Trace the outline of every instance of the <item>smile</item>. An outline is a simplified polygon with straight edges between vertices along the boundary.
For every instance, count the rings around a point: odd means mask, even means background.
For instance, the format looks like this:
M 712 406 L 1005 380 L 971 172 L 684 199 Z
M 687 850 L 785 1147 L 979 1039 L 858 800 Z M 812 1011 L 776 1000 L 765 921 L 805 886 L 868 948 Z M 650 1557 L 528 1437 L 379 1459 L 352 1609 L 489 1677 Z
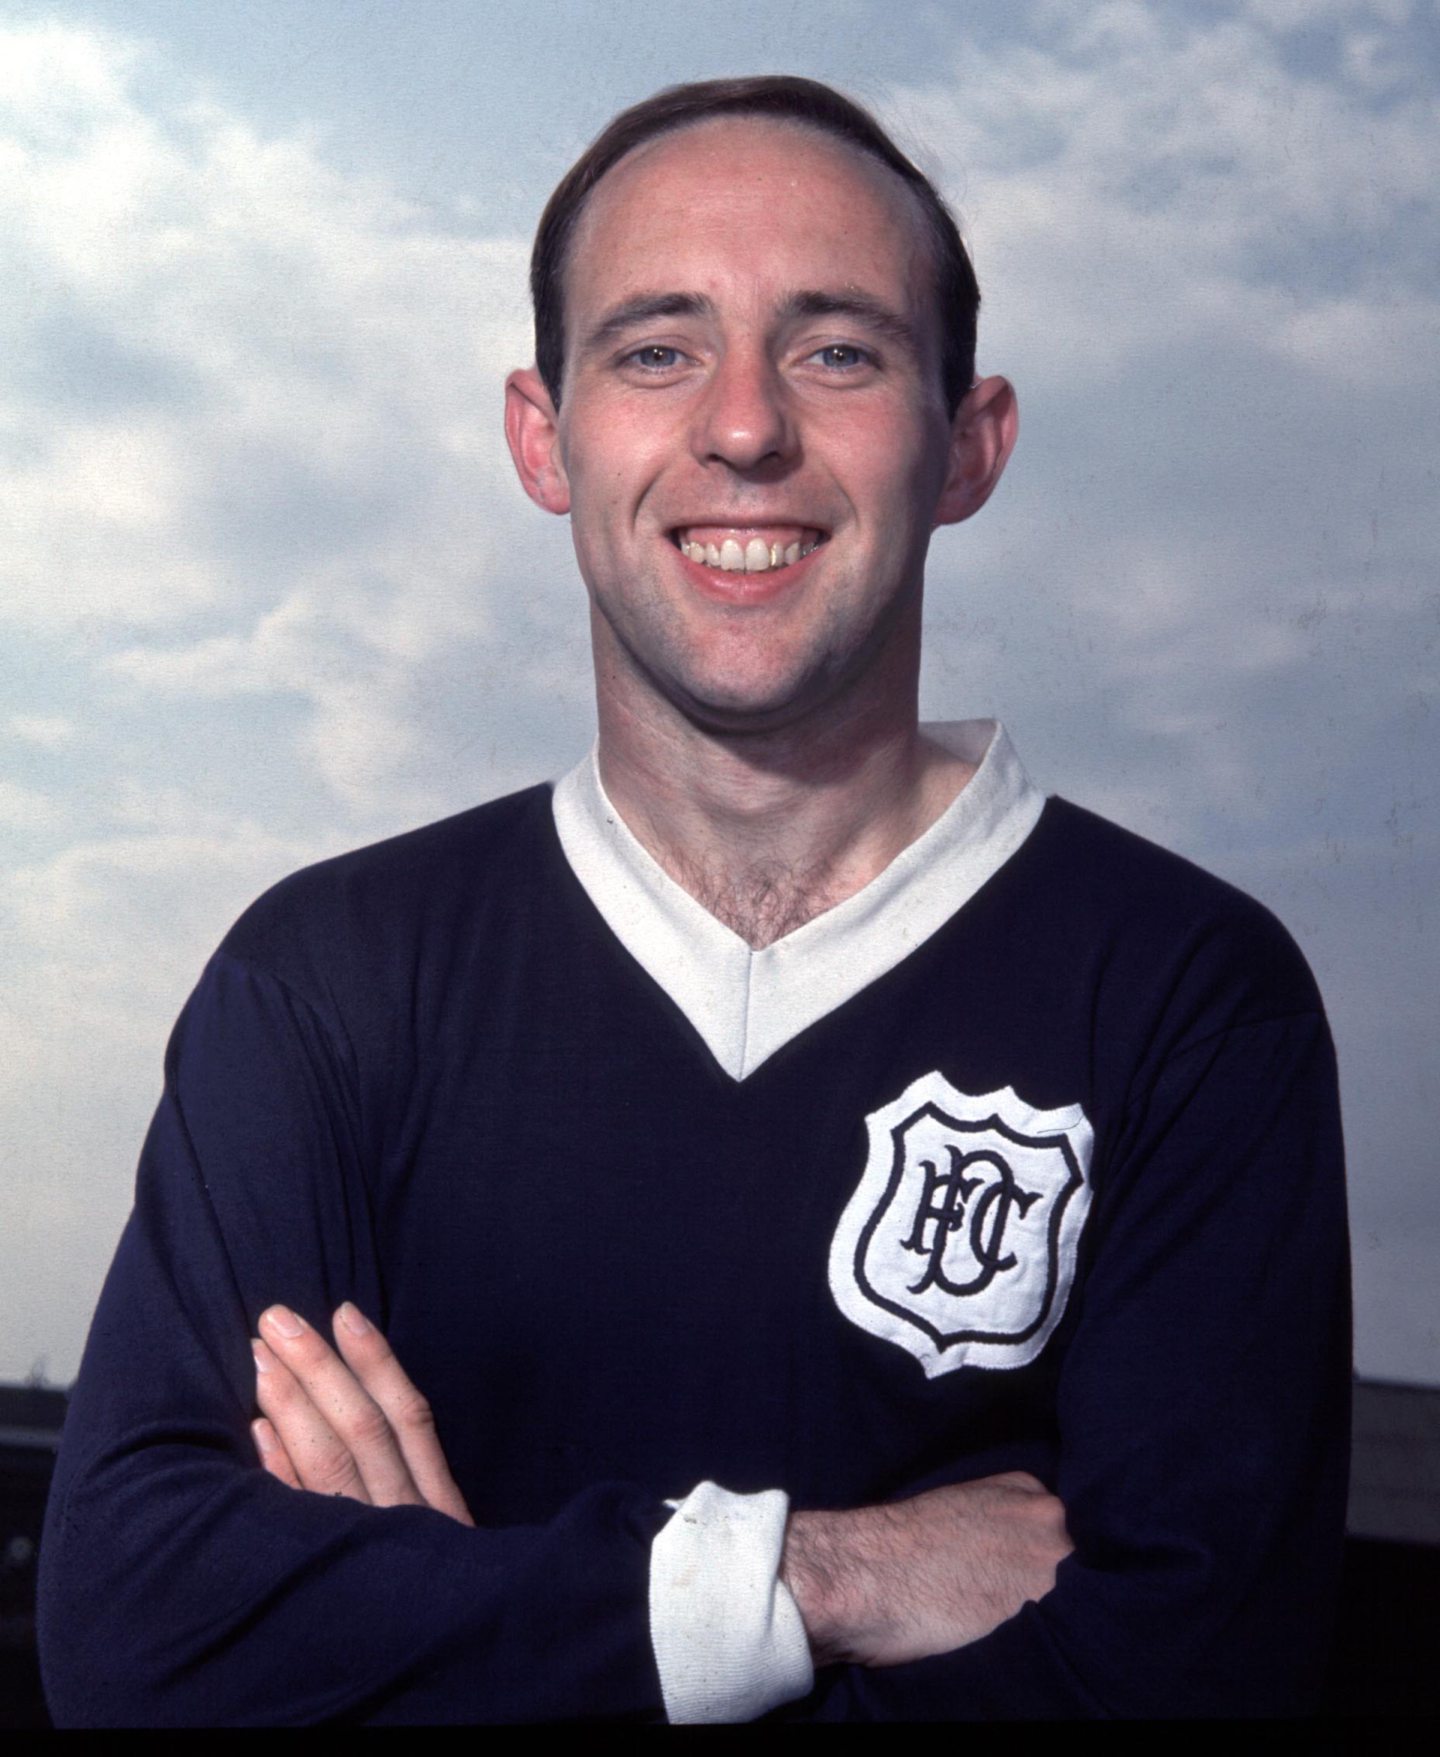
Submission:
M 760 573 L 792 565 L 815 550 L 825 539 L 825 534 L 815 528 L 792 526 L 754 527 L 723 527 L 693 526 L 678 529 L 672 533 L 672 540 L 684 555 L 693 562 L 726 572 Z

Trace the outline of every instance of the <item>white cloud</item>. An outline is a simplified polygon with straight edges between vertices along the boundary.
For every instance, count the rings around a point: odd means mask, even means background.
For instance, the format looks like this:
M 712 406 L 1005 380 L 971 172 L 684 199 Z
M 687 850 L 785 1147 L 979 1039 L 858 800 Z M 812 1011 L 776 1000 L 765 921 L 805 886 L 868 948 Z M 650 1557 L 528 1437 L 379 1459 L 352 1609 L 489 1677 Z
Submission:
M 1129 358 L 1166 352 L 1187 339 L 1244 337 L 1248 350 L 1293 347 L 1282 320 L 1325 311 L 1339 346 L 1314 350 L 1307 363 L 1349 375 L 1374 350 L 1370 374 L 1394 377 L 1398 355 L 1389 345 L 1397 303 L 1410 333 L 1433 333 L 1438 311 L 1425 227 L 1396 235 L 1396 208 L 1420 202 L 1434 219 L 1432 152 L 1440 106 L 1424 74 L 1409 63 L 1389 103 L 1372 106 L 1370 78 L 1311 78 L 1288 69 L 1271 34 L 1239 19 L 1207 29 L 1187 22 L 1182 12 L 1129 5 L 1052 9 L 1048 46 L 961 42 L 953 76 L 894 94 L 890 109 L 943 163 L 974 235 L 982 277 L 1005 294 L 991 301 L 995 329 L 1023 344 L 1031 368 L 1086 387 L 1105 385 Z M 1327 283 L 1339 265 L 1364 290 L 1339 299 Z
M 141 100 L 137 78 L 157 66 L 130 47 L 94 33 L 49 29 L 0 31 L 0 270 L 8 268 L 9 296 L 0 291 L 0 447 L 10 466 L 0 478 L 0 618 L 35 640 L 65 643 L 140 708 L 147 692 L 209 700 L 246 696 L 278 728 L 290 703 L 306 710 L 284 733 L 295 768 L 364 820 L 422 816 L 441 796 L 415 779 L 436 716 L 419 668 L 468 653 L 471 672 L 515 676 L 504 642 L 525 634 L 535 598 L 498 595 L 521 505 L 500 434 L 500 377 L 530 351 L 524 242 L 470 237 L 376 185 L 337 174 L 305 135 L 265 139 L 240 118 L 180 92 Z
M 73 742 L 76 736 L 76 728 L 72 720 L 62 715 L 20 715 L 11 715 L 7 723 L 10 734 L 24 743 L 48 750 L 56 750 Z
M 1440 439 L 1440 302 L 1429 257 L 1437 219 L 1431 165 L 1440 109 L 1425 73 L 1391 36 L 1393 8 L 1335 5 L 1328 12 L 1370 32 L 1405 72 L 1377 104 L 1367 63 L 1319 74 L 1288 60 L 1277 32 L 1313 21 L 1312 9 L 1253 8 L 1203 26 L 1184 11 L 1119 3 L 1083 8 L 1042 6 L 1034 39 L 979 42 L 957 26 L 953 66 L 931 82 L 893 91 L 886 107 L 937 161 L 962 202 L 983 285 L 981 369 L 1014 371 L 1025 411 L 1020 450 L 988 528 L 964 535 L 976 583 L 963 588 L 984 618 L 997 590 L 1024 594 L 1003 612 L 1011 642 L 1053 665 L 1057 636 L 1024 608 L 1043 579 L 1048 607 L 1085 636 L 1085 663 L 1061 668 L 1068 690 L 1087 681 L 1136 738 L 1168 737 L 1186 753 L 1191 816 L 1220 807 L 1249 766 L 1262 696 L 1340 652 L 1341 619 L 1360 618 L 1366 650 L 1404 655 L 1375 681 L 1382 702 L 1415 683 L 1425 624 L 1410 557 L 1436 542 L 1435 500 L 1424 462 Z M 1251 705 L 1227 734 L 1213 702 L 1247 686 Z
M 55 801 L 50 797 L 34 789 L 0 777 L 0 826 L 16 829 L 30 829 L 48 827 L 58 820 L 62 814 Z
M 497 374 L 527 351 L 523 246 L 442 231 L 383 190 L 338 177 L 305 139 L 265 140 L 238 119 L 192 102 L 147 114 L 130 85 L 134 53 L 86 32 L 14 29 L 0 33 L 0 255 L 9 283 L 3 315 L 10 371 L 0 367 L 0 442 L 10 459 L 0 498 L 9 538 L 0 573 L 0 617 L 39 628 L 175 625 L 198 612 L 271 606 L 305 585 L 311 556 L 415 550 L 432 533 L 465 534 L 472 566 L 486 556 L 485 527 L 470 514 L 479 476 L 492 484 L 503 462 L 496 415 Z
M 128 1017 L 148 1036 L 156 1019 L 171 1017 L 220 934 L 257 891 L 300 864 L 337 850 L 341 837 L 334 830 L 308 841 L 276 835 L 259 823 L 212 817 L 208 825 L 190 802 L 188 829 L 162 828 L 86 839 L 42 860 L 11 869 L 0 878 L 0 916 L 19 955 L 12 959 L 8 987 L 11 1008 L 26 1012 L 31 1029 L 43 1031 L 42 1019 L 73 1029 L 90 1007 L 109 1020 L 106 1036 Z M 16 997 L 26 971 L 43 974 L 29 994 L 33 1006 L 21 1010 Z M 24 1080 L 13 1058 L 5 1076 Z

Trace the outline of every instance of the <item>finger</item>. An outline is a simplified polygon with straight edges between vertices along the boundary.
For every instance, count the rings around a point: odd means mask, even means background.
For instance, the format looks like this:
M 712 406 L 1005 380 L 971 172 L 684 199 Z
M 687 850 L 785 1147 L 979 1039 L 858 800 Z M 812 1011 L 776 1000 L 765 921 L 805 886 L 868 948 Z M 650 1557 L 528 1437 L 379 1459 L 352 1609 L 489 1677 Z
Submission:
M 269 1420 L 262 1417 L 251 1423 L 251 1434 L 262 1464 L 267 1472 L 292 1488 L 302 1488 L 301 1483 L 292 1463 L 273 1425 Z
M 319 1493 L 342 1496 L 370 1504 L 372 1495 L 352 1449 L 330 1423 L 299 1378 L 264 1340 L 251 1343 L 257 1370 L 257 1399 L 262 1415 L 271 1422 L 303 1488 Z
M 345 1446 L 366 1487 L 368 1498 L 377 1506 L 420 1504 L 423 1499 L 385 1414 L 325 1339 L 293 1311 L 277 1304 L 262 1315 L 261 1324 L 268 1342 L 299 1382 L 326 1425 Z
M 414 1481 L 426 1504 L 470 1526 L 475 1522 L 451 1473 L 440 1443 L 430 1405 L 405 1372 L 382 1333 L 349 1301 L 336 1311 L 334 1329 L 336 1343 L 349 1367 L 382 1411 L 396 1437 Z

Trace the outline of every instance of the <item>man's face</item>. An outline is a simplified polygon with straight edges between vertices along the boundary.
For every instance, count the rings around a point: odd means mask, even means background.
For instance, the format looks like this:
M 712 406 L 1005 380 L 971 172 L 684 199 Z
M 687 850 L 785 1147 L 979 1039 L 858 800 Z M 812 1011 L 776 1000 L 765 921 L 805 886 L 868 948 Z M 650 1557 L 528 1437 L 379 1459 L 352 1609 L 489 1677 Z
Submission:
M 924 558 L 934 523 L 960 514 L 941 505 L 952 470 L 951 422 L 943 405 L 930 249 L 910 192 L 883 166 L 823 134 L 782 123 L 743 117 L 709 122 L 653 141 L 623 160 L 596 188 L 574 237 L 566 280 L 566 377 L 552 444 L 552 508 L 570 511 L 576 554 L 594 604 L 600 688 L 672 703 L 695 723 L 735 730 L 781 727 L 857 688 L 906 689 L 913 669 Z

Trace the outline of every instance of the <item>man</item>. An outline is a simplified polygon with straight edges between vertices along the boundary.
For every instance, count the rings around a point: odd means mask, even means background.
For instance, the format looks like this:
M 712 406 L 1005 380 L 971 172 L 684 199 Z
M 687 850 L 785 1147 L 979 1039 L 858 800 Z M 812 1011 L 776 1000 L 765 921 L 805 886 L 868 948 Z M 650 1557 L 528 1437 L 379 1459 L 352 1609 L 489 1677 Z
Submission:
M 178 1024 L 136 1198 L 77 1387 L 44 1550 L 44 1662 L 64 1720 L 503 1719 L 579 1715 L 717 1719 L 1276 1712 L 1309 1703 L 1333 1600 L 1343 1499 L 1348 1348 L 1343 1207 L 1332 1057 L 1317 994 L 1292 945 L 1263 911 L 1190 866 L 1033 789 L 1002 731 L 979 723 L 921 732 L 916 714 L 923 567 L 932 531 L 982 507 L 1015 443 L 1015 397 L 1004 379 L 973 380 L 974 278 L 939 198 L 862 112 L 810 81 L 766 79 L 677 89 L 617 119 L 559 187 L 536 240 L 537 367 L 508 381 L 506 427 L 521 482 L 541 508 L 569 516 L 591 607 L 600 733 L 595 756 L 563 780 L 295 876 L 233 928 Z

